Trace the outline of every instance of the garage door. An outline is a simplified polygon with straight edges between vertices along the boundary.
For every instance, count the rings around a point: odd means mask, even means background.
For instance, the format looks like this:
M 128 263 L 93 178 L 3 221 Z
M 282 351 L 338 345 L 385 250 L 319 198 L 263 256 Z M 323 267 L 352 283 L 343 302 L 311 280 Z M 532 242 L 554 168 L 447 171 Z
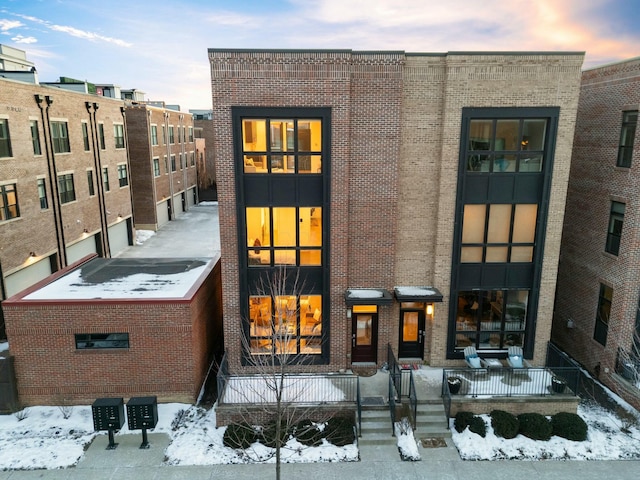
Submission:
M 129 238 L 127 225 L 130 219 L 126 219 L 113 225 L 108 228 L 108 233 L 110 252 L 112 257 L 116 256 L 119 253 L 129 246 Z
M 98 252 L 96 245 L 95 236 L 89 236 L 87 238 L 67 247 L 67 264 L 69 265 L 79 260 L 88 255 L 93 254 Z
M 15 294 L 45 278 L 51 274 L 51 264 L 49 256 L 42 259 L 10 275 L 5 278 L 5 285 L 7 298 Z
M 157 216 L 157 224 L 158 228 L 164 224 L 168 223 L 169 219 L 168 206 L 168 201 L 164 201 L 157 204 L 156 208 Z

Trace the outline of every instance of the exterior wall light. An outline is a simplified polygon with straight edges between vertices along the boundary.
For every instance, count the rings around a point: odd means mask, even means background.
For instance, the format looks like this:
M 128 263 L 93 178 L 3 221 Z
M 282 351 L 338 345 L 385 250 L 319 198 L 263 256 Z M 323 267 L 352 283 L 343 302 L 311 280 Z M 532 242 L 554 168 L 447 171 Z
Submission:
M 427 315 L 432 316 L 433 316 L 434 312 L 434 308 L 433 304 L 428 304 L 426 310 Z
M 351 308 L 348 308 L 346 312 L 346 316 L 348 319 L 352 318 L 352 312 Z

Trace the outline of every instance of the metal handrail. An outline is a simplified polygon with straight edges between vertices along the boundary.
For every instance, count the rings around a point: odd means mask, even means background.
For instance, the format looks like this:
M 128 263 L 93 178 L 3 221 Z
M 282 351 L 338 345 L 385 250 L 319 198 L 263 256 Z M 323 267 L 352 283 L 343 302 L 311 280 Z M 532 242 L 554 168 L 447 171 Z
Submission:
M 396 412 L 395 386 L 391 375 L 389 376 L 388 387 L 389 408 L 390 412 L 391 424 L 392 436 L 395 436 L 395 432 Z
M 412 419 L 412 427 L 415 432 L 417 421 L 417 395 L 413 373 L 410 369 L 409 393 L 409 397 L 410 409 Z
M 357 377 L 357 421 L 358 437 L 362 436 L 361 422 L 362 424 L 362 407 L 360 387 L 360 379 L 361 378 Z

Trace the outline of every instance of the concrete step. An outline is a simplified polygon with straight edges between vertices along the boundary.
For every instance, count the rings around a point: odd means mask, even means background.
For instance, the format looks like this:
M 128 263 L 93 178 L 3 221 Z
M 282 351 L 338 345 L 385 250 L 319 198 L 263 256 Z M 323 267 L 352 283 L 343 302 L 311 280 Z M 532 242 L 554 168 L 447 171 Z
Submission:
M 397 449 L 397 438 L 391 435 L 391 431 L 390 427 L 386 433 L 382 433 L 368 434 L 363 432 L 361 437 L 359 437 L 358 442 L 359 446 L 380 445 L 390 446 Z

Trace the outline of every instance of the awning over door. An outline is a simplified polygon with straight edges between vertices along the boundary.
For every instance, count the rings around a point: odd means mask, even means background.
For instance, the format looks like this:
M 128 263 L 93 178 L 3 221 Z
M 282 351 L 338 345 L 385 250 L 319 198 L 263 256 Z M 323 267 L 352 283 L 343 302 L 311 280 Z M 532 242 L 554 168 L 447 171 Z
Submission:
M 435 287 L 413 286 L 394 286 L 394 292 L 396 299 L 400 302 L 424 302 L 428 303 L 441 302 L 443 301 L 443 296 Z
M 345 302 L 347 306 L 360 305 L 389 305 L 393 303 L 393 298 L 391 293 L 385 289 L 358 289 L 354 288 L 345 290 Z

